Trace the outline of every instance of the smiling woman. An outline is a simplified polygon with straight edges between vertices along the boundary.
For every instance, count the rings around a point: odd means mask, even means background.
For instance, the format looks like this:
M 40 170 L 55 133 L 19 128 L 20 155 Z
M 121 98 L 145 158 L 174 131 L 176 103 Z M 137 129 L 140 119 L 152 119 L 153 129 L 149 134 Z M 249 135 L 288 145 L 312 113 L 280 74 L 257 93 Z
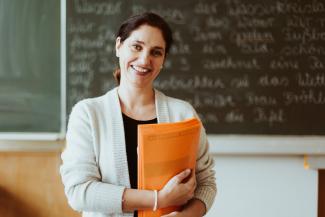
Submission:
M 61 167 L 61 173 L 69 203 L 75 209 L 83 212 L 83 216 L 89 217 L 102 216 L 137 216 L 137 210 L 159 209 L 171 206 L 183 206 L 182 210 L 164 216 L 202 216 L 210 209 L 216 193 L 216 187 L 213 168 L 213 161 L 208 152 L 208 144 L 205 131 L 202 126 L 195 173 L 188 170 L 181 171 L 169 180 L 162 189 L 151 189 L 141 190 L 137 189 L 137 125 L 142 124 L 176 122 L 195 117 L 199 118 L 190 103 L 167 96 L 152 87 L 154 80 L 159 75 L 173 40 L 170 26 L 159 16 L 152 13 L 144 13 L 130 18 L 122 24 L 117 34 L 115 47 L 117 56 L 119 60 L 119 69 L 113 72 L 119 86 L 100 97 L 83 100 L 75 105 L 70 116 L 67 134 L 67 146 L 62 155 L 63 163 Z

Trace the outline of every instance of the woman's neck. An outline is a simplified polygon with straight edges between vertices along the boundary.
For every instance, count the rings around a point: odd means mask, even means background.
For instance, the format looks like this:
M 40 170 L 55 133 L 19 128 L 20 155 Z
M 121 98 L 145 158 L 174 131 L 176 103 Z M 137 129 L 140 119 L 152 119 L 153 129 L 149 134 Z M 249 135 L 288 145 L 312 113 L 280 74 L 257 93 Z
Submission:
M 148 89 L 140 88 L 131 88 L 125 87 L 120 85 L 118 88 L 118 94 L 120 102 L 122 112 L 128 116 L 135 119 L 140 120 L 148 120 L 152 119 L 156 117 L 155 106 L 155 96 L 153 88 L 146 88 Z

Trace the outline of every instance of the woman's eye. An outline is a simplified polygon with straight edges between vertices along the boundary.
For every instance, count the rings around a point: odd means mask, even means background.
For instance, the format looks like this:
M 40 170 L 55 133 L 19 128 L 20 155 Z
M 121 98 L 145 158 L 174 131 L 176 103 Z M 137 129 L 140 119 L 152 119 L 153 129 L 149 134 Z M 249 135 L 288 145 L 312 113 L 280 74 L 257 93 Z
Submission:
M 141 50 L 141 46 L 139 45 L 134 45 L 132 46 L 134 50 L 139 51 Z
M 152 52 L 153 56 L 162 56 L 163 55 L 161 51 L 155 50 L 153 51 Z

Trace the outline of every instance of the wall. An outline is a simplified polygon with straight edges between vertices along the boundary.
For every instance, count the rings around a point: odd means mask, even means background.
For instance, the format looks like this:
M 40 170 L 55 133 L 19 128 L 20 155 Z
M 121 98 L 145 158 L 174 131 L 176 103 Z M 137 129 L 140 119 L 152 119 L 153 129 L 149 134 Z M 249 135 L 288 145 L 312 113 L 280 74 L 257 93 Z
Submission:
M 305 169 L 303 156 L 267 156 L 263 155 L 255 156 L 251 156 L 247 155 L 243 156 L 220 155 L 215 157 L 215 166 L 218 188 L 218 194 L 215 202 L 207 217 L 277 217 L 317 217 L 317 195 L 318 177 L 317 170 L 309 169 Z
M 54 152 L 0 152 L 0 217 L 75 217 L 82 216 L 70 208 L 65 197 L 62 183 L 59 175 L 60 155 L 59 151 Z
M 302 155 L 240 155 L 220 154 L 215 156 L 215 166 L 218 189 L 218 194 L 215 202 L 207 217 L 298 217 L 317 217 L 317 198 L 318 176 L 316 170 L 304 168 L 304 160 Z M 64 195 L 58 168 L 60 164 L 60 154 L 57 148 L 57 151 L 27 152 L 0 152 L 0 217 L 77 217 L 81 215 L 72 210 L 68 205 Z M 13 148 L 15 143 L 10 144 Z

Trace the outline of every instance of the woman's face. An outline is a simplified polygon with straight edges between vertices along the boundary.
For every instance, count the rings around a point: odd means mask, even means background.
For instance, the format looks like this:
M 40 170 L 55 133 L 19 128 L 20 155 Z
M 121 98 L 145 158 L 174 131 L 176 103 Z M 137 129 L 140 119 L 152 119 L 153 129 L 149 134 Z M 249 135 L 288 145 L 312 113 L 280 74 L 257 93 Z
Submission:
M 151 87 L 154 80 L 158 75 L 163 64 L 165 56 L 165 42 L 160 29 L 147 25 L 141 25 L 140 27 L 133 31 L 127 39 L 122 42 L 117 37 L 116 44 L 116 54 L 119 58 L 119 62 L 121 73 L 121 85 L 125 84 L 129 84 L 134 85 L 137 87 Z

